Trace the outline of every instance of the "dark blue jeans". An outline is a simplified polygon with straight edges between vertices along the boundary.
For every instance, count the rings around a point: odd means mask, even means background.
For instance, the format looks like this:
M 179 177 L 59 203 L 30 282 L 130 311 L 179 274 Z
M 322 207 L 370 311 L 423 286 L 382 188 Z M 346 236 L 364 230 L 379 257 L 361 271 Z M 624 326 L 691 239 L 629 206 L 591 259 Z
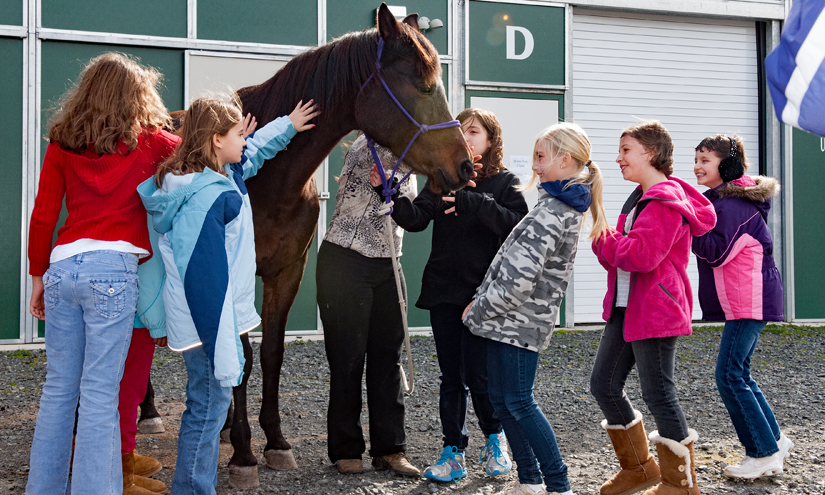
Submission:
M 563 492 L 571 490 L 567 475 L 567 468 L 562 459 L 552 427 L 534 399 L 533 390 L 538 361 L 538 353 L 500 342 L 488 340 L 488 387 L 490 400 L 501 422 L 517 466 L 519 482 L 523 484 L 540 484 L 543 478 L 548 492 Z
M 623 333 L 625 308 L 613 308 L 601 339 L 591 375 L 590 388 L 609 425 L 627 425 L 635 419 L 634 409 L 624 390 L 627 378 L 634 366 L 636 366 L 644 400 L 654 418 L 661 436 L 679 442 L 688 436 L 687 423 L 677 397 L 674 378 L 677 337 L 654 338 L 625 342 Z
M 461 317 L 464 307 L 450 304 L 439 304 L 430 309 L 430 316 L 437 355 L 441 373 L 439 404 L 443 435 L 443 446 L 456 446 L 461 452 L 468 446 L 468 434 L 466 426 L 466 418 L 468 403 L 468 394 L 472 394 L 473 406 L 479 421 L 479 426 L 486 438 L 502 431 L 501 423 L 496 415 L 488 395 L 487 373 L 487 339 L 473 335 L 462 322 Z
M 765 321 L 742 319 L 726 321 L 720 345 L 715 375 L 718 390 L 731 418 L 739 439 L 745 448 L 747 456 L 757 458 L 769 456 L 778 451 L 777 441 L 780 437 L 779 426 L 771 409 L 750 373 L 750 360 L 758 342 L 759 335 L 766 325 Z

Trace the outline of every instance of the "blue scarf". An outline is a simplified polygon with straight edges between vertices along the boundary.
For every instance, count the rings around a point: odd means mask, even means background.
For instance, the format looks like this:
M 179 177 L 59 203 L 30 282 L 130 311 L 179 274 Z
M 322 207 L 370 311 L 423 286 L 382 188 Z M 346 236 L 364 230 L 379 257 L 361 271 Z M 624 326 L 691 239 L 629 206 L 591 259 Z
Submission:
M 580 184 L 567 185 L 574 179 L 566 179 L 568 180 L 545 182 L 541 183 L 542 188 L 549 194 L 554 197 L 580 212 L 586 212 L 592 203 L 591 189 L 590 185 Z

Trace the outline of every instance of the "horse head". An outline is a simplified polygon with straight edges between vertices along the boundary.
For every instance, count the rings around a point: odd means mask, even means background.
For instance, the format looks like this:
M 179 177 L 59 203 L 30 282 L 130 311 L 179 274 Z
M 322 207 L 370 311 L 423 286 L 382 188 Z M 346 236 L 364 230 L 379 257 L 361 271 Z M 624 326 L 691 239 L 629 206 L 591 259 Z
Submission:
M 438 53 L 426 37 L 419 31 L 416 14 L 409 15 L 400 24 L 383 2 L 377 16 L 377 29 L 383 48 L 373 76 L 363 86 L 356 101 L 355 116 L 359 128 L 378 143 L 390 149 L 397 156 L 401 156 L 420 128 L 405 114 L 404 110 L 418 123 L 425 127 L 452 121 L 441 77 L 442 73 Z M 462 188 L 473 175 L 472 157 L 459 126 L 422 132 L 414 141 L 404 157 L 404 162 L 416 172 L 429 176 L 431 186 L 435 191 L 444 193 Z M 386 83 L 386 89 L 381 81 L 381 77 Z

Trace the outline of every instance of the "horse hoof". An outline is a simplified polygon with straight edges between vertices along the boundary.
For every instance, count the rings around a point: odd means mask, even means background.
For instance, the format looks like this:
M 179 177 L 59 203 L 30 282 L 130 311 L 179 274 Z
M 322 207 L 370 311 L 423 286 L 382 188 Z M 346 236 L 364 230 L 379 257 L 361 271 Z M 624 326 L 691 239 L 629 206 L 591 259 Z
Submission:
M 154 418 L 150 418 L 139 421 L 137 427 L 139 432 L 143 434 L 154 434 L 166 432 L 162 421 L 160 417 L 156 417 Z
M 267 467 L 274 470 L 290 470 L 297 469 L 298 467 L 291 450 L 269 450 L 265 451 L 264 455 Z
M 220 433 L 220 442 L 223 443 L 229 444 L 231 443 L 230 436 L 231 429 L 225 429 L 227 430 L 222 430 Z
M 257 466 L 239 466 L 229 465 L 229 484 L 231 488 L 244 490 L 249 489 L 253 489 L 259 486 L 259 479 Z

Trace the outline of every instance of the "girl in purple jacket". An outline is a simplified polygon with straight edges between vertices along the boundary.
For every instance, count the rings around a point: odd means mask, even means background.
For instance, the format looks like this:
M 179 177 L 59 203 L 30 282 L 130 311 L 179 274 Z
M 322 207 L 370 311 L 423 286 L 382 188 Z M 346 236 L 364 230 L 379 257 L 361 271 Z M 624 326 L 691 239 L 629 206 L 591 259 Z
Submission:
M 715 375 L 718 389 L 740 440 L 747 454 L 738 465 L 727 466 L 724 471 L 725 476 L 750 479 L 782 473 L 784 460 L 793 444 L 780 430 L 771 408 L 750 373 L 750 359 L 767 321 L 783 321 L 783 293 L 781 277 L 772 257 L 772 239 L 766 220 L 772 197 L 780 191 L 777 179 L 761 176 L 753 178 L 743 174 L 748 167 L 741 136 L 717 135 L 703 139 L 696 149 L 694 172 L 699 185 L 710 187 L 704 194 L 714 206 L 718 222 L 713 230 L 693 239 L 692 247 L 698 261 L 699 277 L 699 299 L 705 321 L 726 321 L 721 340 Z
M 608 290 L 604 302 L 604 318 L 607 322 L 597 353 L 591 377 L 591 391 L 606 418 L 601 425 L 607 430 L 622 469 L 600 488 L 603 495 L 629 494 L 661 483 L 643 495 L 698 495 L 693 450 L 694 443 L 698 438 L 696 431 L 688 427 L 677 397 L 674 379 L 675 359 L 678 336 L 691 334 L 692 294 L 687 272 L 692 236 L 704 234 L 712 228 L 716 219 L 711 203 L 689 184 L 673 176 L 673 144 L 665 127 L 659 121 L 644 121 L 625 130 L 622 134 L 617 161 L 624 179 L 639 184 L 623 206 L 617 228 L 593 241 L 593 250 L 599 261 L 608 270 Z M 637 369 L 644 401 L 655 419 L 658 430 L 651 433 L 650 438 L 656 445 L 660 467 L 650 455 L 641 413 L 632 407 L 624 391 L 626 380 L 634 365 Z

